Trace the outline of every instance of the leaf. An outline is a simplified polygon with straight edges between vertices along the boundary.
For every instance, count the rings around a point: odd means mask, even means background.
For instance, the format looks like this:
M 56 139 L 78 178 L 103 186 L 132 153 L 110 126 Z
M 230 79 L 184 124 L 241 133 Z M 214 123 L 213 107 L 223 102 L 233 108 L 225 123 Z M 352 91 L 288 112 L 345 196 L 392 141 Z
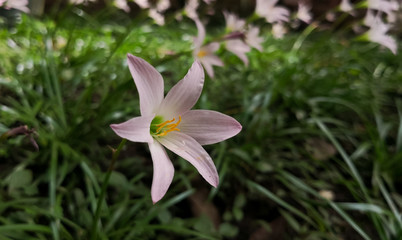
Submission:
M 17 170 L 12 173 L 9 176 L 9 183 L 8 185 L 9 189 L 8 189 L 10 193 L 14 191 L 15 189 L 22 188 L 28 185 L 32 182 L 32 173 L 30 170 L 24 169 L 20 169 L 22 170 Z

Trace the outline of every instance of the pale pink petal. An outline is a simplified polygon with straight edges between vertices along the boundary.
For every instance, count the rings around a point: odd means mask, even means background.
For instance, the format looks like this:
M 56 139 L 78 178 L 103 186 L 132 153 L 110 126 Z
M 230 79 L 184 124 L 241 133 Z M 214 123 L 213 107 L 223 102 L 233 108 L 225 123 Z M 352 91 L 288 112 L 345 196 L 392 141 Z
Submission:
M 121 137 L 129 140 L 135 142 L 152 142 L 153 140 L 152 136 L 150 134 L 150 124 L 154 117 L 154 115 L 148 115 L 150 116 L 146 116 L 136 117 L 131 119 L 125 122 L 118 124 L 111 124 L 110 126 L 117 135 Z
M 299 2 L 298 7 L 297 18 L 306 23 L 310 23 L 312 19 L 311 6 L 303 2 Z
M 212 78 L 214 77 L 214 73 L 213 66 L 224 66 L 224 64 L 222 60 L 218 57 L 215 55 L 208 55 L 201 58 L 198 58 L 202 64 L 206 71 L 208 75 Z
M 256 0 L 256 5 L 255 12 L 258 16 L 265 17 L 266 21 L 270 23 L 283 22 L 288 22 L 290 13 L 289 10 L 283 7 L 277 7 L 275 6 L 278 1 L 279 0 Z
M 150 8 L 148 13 L 149 17 L 150 17 L 154 20 L 156 24 L 161 26 L 165 24 L 165 20 L 164 15 L 163 15 L 154 8 Z
M 245 20 L 241 19 L 236 15 L 227 11 L 223 11 L 226 23 L 226 29 L 230 32 L 243 31 L 245 26 L 246 22 Z
M 222 60 L 220 58 L 215 55 L 211 55 L 209 56 L 205 56 L 204 58 L 205 62 L 207 62 L 214 66 L 220 66 L 220 67 L 224 66 L 224 64 Z
M 174 169 L 173 165 L 168 156 L 164 148 L 156 140 L 152 143 L 148 143 L 153 163 L 153 178 L 151 190 L 151 194 L 152 200 L 154 204 L 160 200 L 164 196 L 168 189 L 172 181 L 174 174 Z
M 247 67 L 248 65 L 248 59 L 245 53 L 249 52 L 251 49 L 250 47 L 241 40 L 237 39 L 233 40 L 228 40 L 226 44 L 226 48 L 240 58 Z
M 185 11 L 188 17 L 194 20 L 194 19 L 198 19 L 198 17 L 197 10 L 199 5 L 199 1 L 197 0 L 188 0 L 184 8 Z
M 120 9 L 121 9 L 126 12 L 130 12 L 130 7 L 128 5 L 126 0 L 115 0 L 115 2 L 114 2 L 116 7 Z
M 202 47 L 201 49 L 208 52 L 212 53 L 216 51 L 220 48 L 220 43 L 217 42 L 213 42 L 209 44 Z
M 167 10 L 169 8 L 170 8 L 171 5 L 170 0 L 159 0 L 157 3 L 156 8 L 158 12 L 163 12 Z
M 179 126 L 180 132 L 190 136 L 202 145 L 205 145 L 217 143 L 223 141 L 236 135 L 241 131 L 242 127 L 238 121 L 233 118 L 229 116 L 215 111 L 205 110 L 190 110 L 182 116 L 182 120 Z
M 157 139 L 161 144 L 170 150 L 191 163 L 198 171 L 205 180 L 216 188 L 219 183 L 219 177 L 215 166 L 210 156 L 202 147 L 198 142 L 191 137 L 185 134 L 178 132 L 171 132 L 163 137 Z
M 198 30 L 198 34 L 196 38 L 194 40 L 194 46 L 196 49 L 200 49 L 202 45 L 206 35 L 206 31 L 204 26 L 201 21 L 197 18 L 195 18 L 193 19 L 196 24 L 197 30 Z
M 260 31 L 258 27 L 252 26 L 250 24 L 249 29 L 246 33 L 246 38 L 245 40 L 248 45 L 255 48 L 261 52 L 263 50 L 262 47 L 261 43 L 264 41 L 262 37 L 259 37 L 259 31 Z
M 134 0 L 134 1 L 139 7 L 144 9 L 145 8 L 149 8 L 150 6 L 149 2 L 147 1 L 149 0 Z
M 353 9 L 353 7 L 350 1 L 351 0 L 341 0 L 341 2 L 339 6 L 340 10 L 344 12 L 351 12 Z
M 204 73 L 203 69 L 201 65 L 198 61 L 195 61 L 184 78 L 175 85 L 168 93 L 160 106 L 160 108 L 157 113 L 167 119 L 171 119 L 180 115 L 188 111 L 194 106 L 198 99 L 202 91 L 203 86 L 204 82 Z
M 151 114 L 155 113 L 163 99 L 164 93 L 164 86 L 163 79 L 160 73 L 152 66 L 144 60 L 138 57 L 128 54 L 128 65 L 133 78 L 139 93 L 140 101 L 140 105 L 141 115 L 146 116 L 153 115 Z
M 214 78 L 214 73 L 213 66 L 210 62 L 206 61 L 200 60 L 207 73 L 210 78 Z

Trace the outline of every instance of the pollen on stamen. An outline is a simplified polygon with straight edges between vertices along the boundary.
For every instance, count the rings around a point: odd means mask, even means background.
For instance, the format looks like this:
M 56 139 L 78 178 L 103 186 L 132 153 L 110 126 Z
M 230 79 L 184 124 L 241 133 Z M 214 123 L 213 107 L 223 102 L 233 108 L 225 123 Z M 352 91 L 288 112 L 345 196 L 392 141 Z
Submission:
M 197 53 L 197 56 L 201 58 L 207 55 L 209 53 L 205 52 L 207 51 L 201 50 Z
M 157 130 L 156 131 L 156 136 L 160 137 L 168 135 L 166 134 L 173 131 L 180 131 L 179 127 L 178 129 L 177 127 L 181 121 L 181 116 L 179 116 L 179 120 L 175 123 L 171 123 L 175 121 L 175 118 L 171 119 L 173 120 L 166 121 L 162 123 L 157 125 L 158 126 L 159 126 Z

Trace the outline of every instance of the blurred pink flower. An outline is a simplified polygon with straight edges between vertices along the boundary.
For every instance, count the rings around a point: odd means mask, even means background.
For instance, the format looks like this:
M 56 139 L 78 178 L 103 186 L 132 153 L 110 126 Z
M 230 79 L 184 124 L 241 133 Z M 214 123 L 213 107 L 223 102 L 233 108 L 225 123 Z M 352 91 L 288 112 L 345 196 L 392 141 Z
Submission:
M 236 15 L 235 14 L 224 11 L 223 13 L 225 18 L 226 24 L 226 28 L 228 32 L 230 32 L 243 31 L 245 27 L 246 23 L 246 21 L 242 19 L 241 19 Z
M 225 11 L 223 12 L 226 22 L 226 28 L 229 34 L 224 38 L 228 40 L 226 45 L 228 50 L 236 54 L 247 65 L 248 61 L 244 54 L 251 49 L 246 45 L 248 45 L 257 49 L 260 51 L 262 50 L 261 43 L 263 40 L 259 35 L 259 28 L 251 25 L 250 24 L 246 30 L 246 21 L 240 18 L 234 14 Z M 242 41 L 238 41 L 240 38 Z M 240 42 L 245 41 L 242 43 Z
M 165 12 L 169 7 L 170 9 L 171 3 L 170 5 L 170 0 L 160 0 L 156 3 L 156 7 L 157 11 L 161 13 L 161 12 Z
M 277 7 L 275 6 L 278 1 L 279 0 L 256 0 L 256 5 L 255 12 L 257 15 L 265 18 L 267 22 L 271 23 L 282 22 L 288 22 L 290 13 L 289 10 L 283 7 Z
M 248 45 L 254 48 L 255 48 L 261 52 L 263 50 L 262 47 L 261 43 L 264 41 L 262 37 L 259 36 L 260 30 L 259 28 L 255 26 L 250 25 L 248 26 L 248 30 L 245 34 L 245 40 Z
M 351 3 L 350 4 L 350 0 L 341 0 L 341 2 L 339 6 L 339 7 L 341 11 L 349 13 L 350 12 L 353 10 L 353 7 Z
M 150 8 L 148 13 L 149 17 L 151 17 L 155 22 L 157 24 L 161 26 L 165 24 L 165 20 L 164 15 L 163 15 L 155 8 Z
M 367 4 L 369 9 L 371 9 L 381 11 L 386 13 L 387 14 L 392 14 L 393 11 L 397 11 L 399 9 L 399 5 L 396 1 L 380 0 L 367 0 Z
M 203 45 L 206 33 L 204 25 L 201 22 L 197 17 L 196 19 L 192 19 L 195 21 L 197 27 L 198 33 L 197 37 L 194 40 L 194 47 L 193 56 L 198 60 L 199 60 L 207 72 L 207 73 L 212 79 L 214 76 L 213 66 L 223 66 L 224 64 L 221 59 L 214 54 L 219 48 L 220 44 L 216 42 L 213 42 L 207 45 Z
M 188 0 L 184 8 L 184 10 L 186 14 L 189 18 L 194 19 L 192 20 L 198 19 L 198 15 L 197 10 L 199 5 L 199 1 L 197 0 Z
M 299 2 L 298 5 L 297 18 L 306 23 L 310 23 L 312 19 L 311 6 L 303 2 Z
M 152 203 L 158 202 L 166 193 L 172 181 L 174 174 L 174 168 L 164 148 L 165 147 L 191 163 L 198 171 L 205 180 L 213 186 L 217 187 L 219 178 L 216 168 L 211 158 L 201 145 L 213 144 L 234 136 L 240 132 L 242 127 L 234 118 L 215 111 L 203 110 L 191 110 L 200 96 L 204 82 L 204 72 L 199 62 L 195 61 L 185 77 L 174 86 L 164 98 L 164 80 L 157 70 L 141 58 L 128 54 L 128 65 L 139 93 L 141 116 L 133 118 L 123 123 L 110 125 L 114 132 L 121 137 L 134 142 L 143 142 L 148 143 L 153 163 L 154 170 L 151 191 Z
M 276 23 L 272 25 L 272 33 L 274 37 L 274 38 L 278 39 L 282 39 L 287 32 L 287 30 L 283 24 L 284 23 Z
M 127 3 L 127 0 L 115 0 L 114 3 L 116 7 L 126 12 L 130 12 L 130 8 Z
M 30 10 L 28 7 L 28 0 L 5 0 L 7 1 L 2 1 L 0 5 L 0 6 L 4 5 L 2 6 L 6 9 L 16 9 L 29 14 Z
M 151 5 L 150 4 L 148 1 L 149 0 L 133 0 L 139 7 L 144 9 L 146 8 L 150 8 Z
M 386 47 L 390 49 L 393 54 L 396 54 L 397 50 L 397 44 L 395 39 L 385 33 L 389 32 L 390 27 L 389 25 L 384 23 L 381 19 L 380 15 L 374 16 L 373 12 L 372 11 L 368 11 L 364 20 L 364 24 L 370 28 L 363 36 L 367 37 L 369 41 L 375 42 Z
M 231 52 L 233 53 L 242 60 L 245 65 L 248 66 L 249 61 L 246 55 L 246 53 L 250 51 L 251 49 L 245 42 L 239 39 L 232 39 L 226 41 L 226 49 Z

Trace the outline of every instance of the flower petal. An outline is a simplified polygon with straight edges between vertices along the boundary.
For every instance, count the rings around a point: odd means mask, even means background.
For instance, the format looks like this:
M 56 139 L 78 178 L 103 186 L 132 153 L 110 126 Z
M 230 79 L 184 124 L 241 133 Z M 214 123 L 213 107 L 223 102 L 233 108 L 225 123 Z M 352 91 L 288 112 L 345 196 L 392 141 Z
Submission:
M 204 26 L 201 21 L 200 21 L 198 17 L 193 18 L 193 19 L 196 24 L 197 30 L 198 30 L 198 34 L 196 38 L 194 40 L 194 45 L 196 49 L 199 49 L 202 45 L 204 41 L 206 33 L 205 27 Z
M 129 140 L 135 142 L 153 142 L 153 138 L 150 134 L 150 124 L 154 117 L 154 115 L 150 115 L 152 116 L 146 116 L 136 117 L 129 120 L 125 122 L 118 124 L 111 124 L 110 126 L 117 135 L 121 137 Z
M 140 105 L 141 115 L 145 116 L 153 114 L 156 111 L 163 99 L 164 93 L 164 86 L 163 79 L 160 73 L 152 66 L 144 60 L 138 57 L 129 54 L 127 55 L 128 61 L 128 65 L 133 78 L 139 93 L 140 101 Z
M 191 110 L 186 113 L 182 116 L 182 120 L 179 126 L 180 131 L 185 134 L 190 136 L 202 145 L 212 144 L 223 141 L 236 135 L 241 131 L 242 127 L 240 123 L 233 118 L 229 116 L 215 111 L 205 110 Z
M 152 158 L 153 164 L 153 178 L 151 190 L 151 194 L 152 200 L 154 204 L 160 200 L 164 196 L 168 189 L 172 181 L 174 174 L 174 169 L 173 165 L 168 156 L 164 148 L 156 140 L 152 143 L 148 143 Z
M 245 53 L 249 52 L 251 49 L 250 47 L 241 40 L 237 39 L 233 40 L 228 40 L 226 44 L 226 48 L 240 58 L 247 67 L 248 65 L 248 59 Z
M 163 137 L 157 139 L 160 143 L 170 150 L 183 158 L 191 163 L 198 171 L 205 180 L 216 188 L 219 182 L 219 177 L 215 166 L 210 156 L 202 147 L 198 142 L 191 137 L 185 134 L 178 132 L 171 132 Z
M 180 115 L 191 109 L 197 101 L 201 93 L 203 87 L 204 81 L 204 73 L 203 69 L 201 65 L 198 61 L 195 61 L 184 78 L 175 85 L 168 93 L 162 103 L 158 111 L 158 115 L 165 117 L 165 119 L 171 119 Z

